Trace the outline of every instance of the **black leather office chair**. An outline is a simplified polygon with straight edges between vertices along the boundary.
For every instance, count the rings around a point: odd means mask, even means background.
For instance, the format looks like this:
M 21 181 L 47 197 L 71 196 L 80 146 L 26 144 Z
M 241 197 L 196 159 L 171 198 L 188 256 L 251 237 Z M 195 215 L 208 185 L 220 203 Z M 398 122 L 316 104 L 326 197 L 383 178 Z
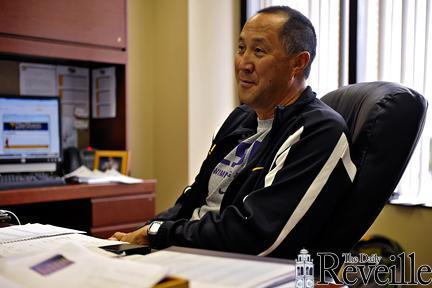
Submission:
M 422 95 L 413 90 L 396 83 L 384 82 L 372 82 L 368 83 L 359 83 L 343 87 L 327 94 L 322 99 L 325 103 L 341 114 L 346 121 L 351 134 L 352 143 L 351 150 L 351 156 L 358 169 L 354 182 L 354 189 L 346 195 L 338 209 L 333 214 L 327 226 L 323 228 L 317 248 L 337 253 L 346 252 L 359 240 L 371 225 L 378 215 L 396 187 L 406 167 L 420 136 L 424 124 L 427 107 L 427 102 Z

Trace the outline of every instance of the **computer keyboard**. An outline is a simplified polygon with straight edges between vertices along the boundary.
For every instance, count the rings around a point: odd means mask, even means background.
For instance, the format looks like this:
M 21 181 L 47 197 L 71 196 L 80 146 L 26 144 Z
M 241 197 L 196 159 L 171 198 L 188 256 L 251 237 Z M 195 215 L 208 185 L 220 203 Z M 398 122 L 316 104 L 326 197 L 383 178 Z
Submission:
M 0 174 L 0 190 L 15 189 L 22 188 L 39 187 L 50 186 L 65 185 L 65 180 L 61 177 L 55 175 L 44 173 L 16 173 L 18 174 L 12 173 L 7 173 L 5 174 Z

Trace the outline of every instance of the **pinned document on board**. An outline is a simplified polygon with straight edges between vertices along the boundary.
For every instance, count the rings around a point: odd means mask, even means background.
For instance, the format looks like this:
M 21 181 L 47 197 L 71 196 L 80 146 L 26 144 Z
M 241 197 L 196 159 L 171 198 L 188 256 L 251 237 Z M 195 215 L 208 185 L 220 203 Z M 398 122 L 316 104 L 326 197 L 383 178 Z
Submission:
M 92 72 L 92 118 L 112 118 L 116 117 L 116 84 L 115 67 L 110 67 L 108 68 L 93 69 Z
M 58 93 L 62 100 L 62 104 L 64 108 L 69 107 L 68 109 L 64 109 L 63 114 L 65 116 L 73 117 L 75 113 L 75 110 L 79 109 L 84 114 L 88 115 L 89 107 L 89 69 L 85 68 L 68 66 L 57 66 L 57 73 Z
M 64 66 L 58 65 L 56 71 L 56 75 L 58 91 L 58 95 L 60 96 L 62 105 L 62 131 L 63 147 L 77 147 L 78 143 L 77 129 L 87 129 L 89 125 L 76 125 L 77 122 L 88 122 L 89 108 L 89 69 L 85 68 L 69 66 Z M 77 115 L 77 111 L 81 112 Z
M 56 81 L 56 66 L 52 65 L 29 63 L 20 63 L 19 67 L 20 87 L 20 95 L 27 95 L 50 96 L 58 96 Z

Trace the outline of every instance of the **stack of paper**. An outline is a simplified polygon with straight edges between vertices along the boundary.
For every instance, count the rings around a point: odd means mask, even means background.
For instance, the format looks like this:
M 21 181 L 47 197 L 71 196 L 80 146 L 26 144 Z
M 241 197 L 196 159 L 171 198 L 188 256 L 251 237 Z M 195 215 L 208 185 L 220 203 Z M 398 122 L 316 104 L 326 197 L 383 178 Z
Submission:
M 0 258 L 0 287 L 53 287 L 57 288 L 80 287 L 151 287 L 157 283 L 167 275 L 167 269 L 157 265 L 152 264 L 138 263 L 118 258 L 111 258 L 94 253 L 87 249 L 77 244 L 70 242 L 57 248 L 32 255 L 18 257 Z
M 208 288 L 221 288 L 225 287 L 238 288 L 291 287 L 295 287 L 295 264 L 277 263 L 271 262 L 211 256 L 162 250 L 145 256 L 139 255 L 128 256 L 127 258 L 142 263 L 148 263 L 156 264 L 169 269 L 171 275 L 190 280 L 191 287 Z
M 31 239 L 31 241 L 21 241 L 5 243 L 0 245 L 0 257 L 9 257 L 14 256 L 34 254 L 38 252 L 59 247 L 64 244 L 70 242 L 78 243 L 83 246 L 99 254 L 112 256 L 113 254 L 97 247 L 125 243 L 125 242 L 102 239 L 82 234 L 67 234 L 65 235 L 61 235 L 45 237 L 40 237 L 36 239 Z M 1 235 L 4 228 L 0 228 L 0 234 Z
M 141 179 L 126 176 L 117 171 L 113 169 L 108 170 L 104 172 L 100 171 L 96 169 L 92 171 L 83 165 L 74 171 L 64 176 L 65 180 L 70 178 L 75 180 L 80 183 L 93 184 L 97 184 L 115 182 L 129 184 L 141 183 L 144 181 Z
M 45 237 L 60 235 L 79 233 L 86 233 L 83 231 L 76 230 L 50 225 L 45 225 L 37 223 L 33 224 L 19 225 L 1 228 L 0 239 L 0 244 L 13 243 L 11 242 L 23 241 Z

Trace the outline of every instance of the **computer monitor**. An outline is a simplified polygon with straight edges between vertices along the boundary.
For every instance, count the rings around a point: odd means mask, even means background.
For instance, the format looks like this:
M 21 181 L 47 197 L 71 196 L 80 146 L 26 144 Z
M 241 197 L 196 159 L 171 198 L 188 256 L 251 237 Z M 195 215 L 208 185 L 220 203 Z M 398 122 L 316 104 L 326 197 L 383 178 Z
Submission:
M 61 131 L 60 102 L 59 97 L 15 96 L 6 96 L 0 95 L 0 173 L 15 172 L 51 172 L 56 171 L 57 165 L 61 160 Z

